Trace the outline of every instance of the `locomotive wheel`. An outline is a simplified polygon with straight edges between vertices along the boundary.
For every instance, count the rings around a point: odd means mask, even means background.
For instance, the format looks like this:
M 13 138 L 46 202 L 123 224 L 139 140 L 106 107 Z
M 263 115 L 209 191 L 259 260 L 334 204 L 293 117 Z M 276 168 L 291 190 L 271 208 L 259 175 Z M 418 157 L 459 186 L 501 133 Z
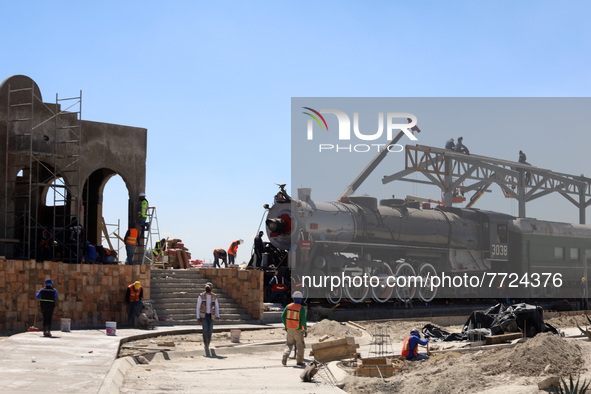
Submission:
M 415 294 L 416 290 L 416 283 L 413 281 L 407 281 L 406 286 L 402 287 L 398 286 L 399 281 L 395 287 L 397 298 L 401 301 L 407 303 L 411 301 Z M 395 276 L 398 282 L 398 277 L 412 277 L 416 276 L 414 268 L 408 263 L 401 263 L 396 267 L 396 271 Z
M 394 287 L 388 286 L 387 281 L 387 277 L 393 277 L 394 273 L 390 265 L 383 263 L 382 267 L 377 267 L 372 270 L 372 277 L 376 277 L 379 278 L 379 285 L 375 286 L 371 285 L 372 298 L 379 303 L 384 303 L 390 300 L 394 293 Z
M 341 301 L 343 293 L 343 291 L 342 287 L 337 287 L 339 288 L 336 288 L 332 291 L 329 290 L 331 289 L 327 289 L 326 294 L 326 299 L 329 303 L 333 304 L 337 304 Z
M 348 266 L 344 266 L 344 271 L 347 276 L 351 277 L 351 284 L 346 282 L 343 286 L 344 293 L 349 300 L 354 303 L 359 303 L 363 302 L 366 298 L 369 292 L 369 288 L 367 286 L 363 286 L 363 275 L 365 271 L 363 268 L 356 266 Z M 357 277 L 361 278 L 361 286 L 355 286 L 355 284 L 360 282 L 353 279 Z
M 432 278 L 437 275 L 437 271 L 433 265 L 429 263 L 424 263 L 420 265 L 418 275 L 423 278 L 423 285 L 419 289 L 419 297 L 423 302 L 427 303 L 431 301 L 435 298 L 438 288 L 434 287 L 431 291 Z

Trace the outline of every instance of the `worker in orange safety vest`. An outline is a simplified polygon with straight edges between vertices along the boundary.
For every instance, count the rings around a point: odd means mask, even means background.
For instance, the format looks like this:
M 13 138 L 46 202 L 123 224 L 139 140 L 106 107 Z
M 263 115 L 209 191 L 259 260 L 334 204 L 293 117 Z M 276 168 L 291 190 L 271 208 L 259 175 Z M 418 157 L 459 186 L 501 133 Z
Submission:
M 231 243 L 231 244 L 227 252 L 229 257 L 229 262 L 228 260 L 229 265 L 233 265 L 235 264 L 235 260 L 237 253 L 238 246 L 244 241 L 240 240 L 236 240 Z
M 426 340 L 421 340 L 420 334 L 417 329 L 413 329 L 410 333 L 409 337 L 407 337 L 403 344 L 401 356 L 407 359 L 407 360 L 416 361 L 424 360 L 429 358 L 429 356 L 424 354 L 418 353 L 418 345 L 426 346 L 429 342 L 429 338 L 424 339 Z
M 128 230 L 125 235 L 124 240 L 127 254 L 126 265 L 133 265 L 133 257 L 135 249 L 138 239 L 138 226 L 130 226 Z
M 287 333 L 287 338 L 286 347 L 283 354 L 282 363 L 285 366 L 290 353 L 294 345 L 296 345 L 297 350 L 296 359 L 297 366 L 305 366 L 304 361 L 304 353 L 305 345 L 304 338 L 306 334 L 307 327 L 306 312 L 306 308 L 302 307 L 303 295 L 300 291 L 297 291 L 292 294 L 293 302 L 288 305 L 284 310 L 281 317 Z
M 137 317 L 140 312 L 141 301 L 143 301 L 143 289 L 139 281 L 135 281 L 135 282 L 127 287 L 125 299 L 127 306 L 128 319 L 128 323 L 134 327 L 137 327 Z

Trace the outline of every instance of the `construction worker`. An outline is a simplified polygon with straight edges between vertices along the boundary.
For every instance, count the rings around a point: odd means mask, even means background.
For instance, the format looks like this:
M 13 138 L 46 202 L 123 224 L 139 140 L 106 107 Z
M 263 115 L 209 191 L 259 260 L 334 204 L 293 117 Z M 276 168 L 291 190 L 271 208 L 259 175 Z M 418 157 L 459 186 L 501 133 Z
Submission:
M 205 286 L 205 292 L 201 293 L 198 298 L 196 311 L 197 323 L 202 325 L 203 340 L 206 356 L 210 357 L 210 352 L 209 347 L 212 335 L 214 322 L 213 321 L 212 316 L 214 316 L 216 321 L 220 321 L 219 306 L 216 294 L 212 292 L 213 284 L 209 282 Z
M 138 226 L 131 226 L 126 233 L 124 238 L 127 255 L 126 265 L 133 265 L 133 257 L 136 245 L 138 241 Z
M 260 231 L 257 237 L 255 237 L 254 242 L 254 262 L 253 264 L 254 268 L 257 268 L 257 265 L 262 268 L 262 258 L 264 250 L 264 244 L 262 239 L 263 235 L 263 231 Z
M 226 269 L 228 265 L 226 260 L 227 256 L 227 255 L 225 250 L 221 248 L 218 248 L 213 250 L 214 262 L 213 267 L 221 268 L 219 261 L 220 258 L 223 262 L 225 266 Z
M 463 137 L 459 137 L 458 140 L 458 141 L 454 149 L 457 152 L 464 153 L 468 155 L 469 155 L 469 151 L 467 147 L 464 145 L 463 144 Z
M 242 243 L 242 240 L 236 240 L 231 243 L 231 244 L 227 252 L 229 257 L 229 262 L 228 260 L 229 265 L 233 265 L 235 264 L 235 260 L 237 253 L 238 246 Z
M 409 337 L 406 338 L 403 345 L 401 356 L 411 361 L 418 361 L 430 358 L 428 357 L 430 356 L 418 353 L 418 345 L 426 346 L 429 342 L 429 338 L 424 339 L 426 340 L 421 340 L 420 334 L 417 329 L 413 329 L 410 333 Z
M 456 146 L 453 138 L 452 138 L 448 140 L 445 145 L 445 149 L 452 150 L 452 151 L 455 150 L 455 146 Z
M 136 281 L 128 286 L 126 292 L 125 299 L 127 306 L 128 319 L 128 323 L 134 327 L 137 327 L 137 317 L 141 311 L 140 309 L 141 303 L 139 302 L 143 301 L 143 289 L 139 281 Z
M 519 157 L 518 162 L 524 164 L 529 165 L 531 164 L 527 162 L 527 158 L 525 153 L 521 150 L 519 152 Z M 526 184 L 529 184 L 531 179 L 531 173 L 528 171 L 526 171 L 525 174 L 525 180 Z
M 166 249 L 166 239 L 162 239 L 156 242 L 153 250 L 154 260 L 154 261 L 158 261 L 160 260 L 163 253 Z
M 278 271 L 275 271 L 274 277 L 270 279 L 269 285 L 271 285 L 271 293 L 268 300 L 269 303 L 272 303 L 276 297 L 280 297 L 283 308 L 287 305 L 286 298 L 286 291 L 287 289 L 285 283 L 285 278 L 282 276 L 280 276 Z
M 300 263 L 306 263 L 308 259 L 310 251 L 312 247 L 313 243 L 312 238 L 309 232 L 302 228 L 298 235 L 298 243 L 300 251 Z
M 53 286 L 53 281 L 49 278 L 45 280 L 45 287 L 39 290 L 36 295 L 36 299 L 40 299 L 40 306 L 43 317 L 43 335 L 46 337 L 51 337 L 51 332 L 52 316 L 58 299 L 58 295 L 57 291 Z
M 148 201 L 146 198 L 146 194 L 142 192 L 139 195 L 140 206 L 139 208 L 137 224 L 141 227 L 140 240 L 144 239 L 144 232 L 146 231 L 147 227 L 146 221 L 148 217 Z
M 297 366 L 305 366 L 304 361 L 304 351 L 305 347 L 304 338 L 307 329 L 306 314 L 306 308 L 301 305 L 302 304 L 303 294 L 299 291 L 297 291 L 292 294 L 293 302 L 288 305 L 284 310 L 281 317 L 287 333 L 286 347 L 283 354 L 282 363 L 285 366 L 290 353 L 295 344 L 297 348 L 296 362 Z

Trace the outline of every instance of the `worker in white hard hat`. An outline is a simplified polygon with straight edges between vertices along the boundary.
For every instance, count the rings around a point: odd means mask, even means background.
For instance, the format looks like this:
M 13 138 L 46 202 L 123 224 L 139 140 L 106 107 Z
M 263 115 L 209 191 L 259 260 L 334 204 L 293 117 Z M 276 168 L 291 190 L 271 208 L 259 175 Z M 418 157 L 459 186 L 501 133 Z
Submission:
M 213 331 L 213 324 L 214 326 L 213 317 L 216 321 L 220 321 L 219 306 L 216 293 L 212 293 L 213 285 L 210 281 L 205 286 L 205 292 L 201 293 L 198 298 L 196 311 L 197 319 L 197 323 L 202 325 L 203 340 L 205 352 L 207 357 L 211 356 L 209 347 Z
M 282 363 L 285 366 L 290 353 L 294 345 L 296 345 L 297 350 L 296 359 L 297 366 L 305 366 L 304 361 L 304 352 L 305 346 L 304 337 L 307 329 L 306 312 L 306 308 L 302 306 L 303 296 L 302 291 L 295 291 L 292 295 L 293 302 L 288 305 L 284 310 L 281 317 L 287 333 L 287 338 L 286 347 L 283 354 Z
M 455 150 L 455 146 L 456 146 L 453 138 L 451 138 L 446 142 L 445 147 L 445 149 L 450 150 Z

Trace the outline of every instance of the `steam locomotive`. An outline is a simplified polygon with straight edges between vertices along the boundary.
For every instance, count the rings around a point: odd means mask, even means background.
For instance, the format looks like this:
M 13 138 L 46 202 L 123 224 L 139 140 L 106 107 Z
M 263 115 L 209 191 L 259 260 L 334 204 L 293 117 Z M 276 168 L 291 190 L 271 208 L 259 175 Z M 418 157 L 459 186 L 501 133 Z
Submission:
M 350 195 L 338 201 L 316 202 L 311 199 L 311 189 L 298 189 L 298 199 L 292 199 L 283 188 L 274 198 L 274 204 L 268 208 L 266 227 L 268 237 L 273 246 L 287 253 L 294 286 L 299 287 L 309 298 L 324 298 L 333 304 L 345 299 L 358 303 L 371 299 L 381 303 L 396 299 L 407 302 L 414 298 L 427 302 L 440 297 L 492 298 L 514 296 L 538 298 L 578 297 L 582 279 L 586 274 L 586 262 L 591 256 L 591 226 L 544 221 L 528 218 L 517 218 L 506 214 L 475 209 L 437 207 L 432 209 L 417 202 L 391 198 L 378 201 L 375 197 Z M 454 278 L 466 275 L 478 276 L 480 286 L 448 286 L 434 285 L 435 278 L 444 275 Z M 422 277 L 426 283 L 393 286 L 387 277 Z M 344 278 L 337 286 L 328 286 L 325 278 Z M 364 275 L 377 280 L 370 284 L 360 280 Z

